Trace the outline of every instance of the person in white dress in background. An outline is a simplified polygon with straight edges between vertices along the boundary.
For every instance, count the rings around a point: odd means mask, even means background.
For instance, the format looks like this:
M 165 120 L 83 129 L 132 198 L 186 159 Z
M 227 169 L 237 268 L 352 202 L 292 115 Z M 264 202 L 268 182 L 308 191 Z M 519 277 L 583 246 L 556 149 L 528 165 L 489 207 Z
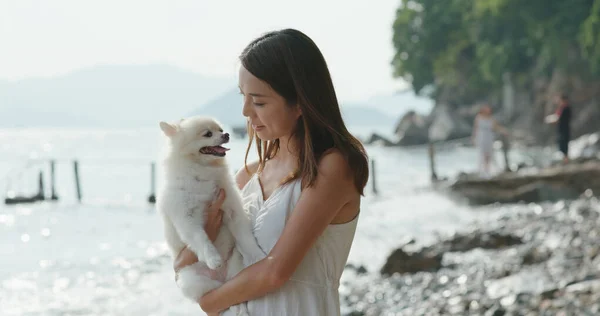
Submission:
M 480 175 L 487 178 L 491 176 L 491 172 L 490 167 L 492 163 L 495 163 L 494 156 L 494 148 L 493 148 L 496 137 L 496 132 L 499 132 L 508 135 L 507 131 L 494 119 L 491 107 L 486 104 L 481 107 L 480 111 L 475 118 L 472 136 L 473 141 L 479 152 L 479 171 Z
M 343 121 L 335 91 L 325 59 L 314 42 L 301 32 L 292 28 L 268 33 L 252 41 L 240 55 L 239 84 L 240 92 L 244 97 L 242 112 L 248 121 L 249 151 L 253 144 L 257 147 L 259 160 L 251 163 L 246 162 L 235 177 L 251 215 L 254 234 L 264 253 L 260 258 L 244 258 L 247 267 L 220 287 L 206 294 L 199 302 L 202 309 L 210 315 L 221 313 L 229 315 L 228 307 L 240 303 L 247 302 L 250 315 L 266 315 L 331 316 L 340 315 L 339 280 L 344 269 L 355 233 L 363 191 L 368 179 L 368 157 L 360 141 L 349 133 Z M 218 211 L 223 195 L 213 204 L 206 229 L 212 239 L 218 231 L 222 212 Z M 179 255 L 174 264 L 176 270 L 196 261 L 194 254 L 186 249 Z

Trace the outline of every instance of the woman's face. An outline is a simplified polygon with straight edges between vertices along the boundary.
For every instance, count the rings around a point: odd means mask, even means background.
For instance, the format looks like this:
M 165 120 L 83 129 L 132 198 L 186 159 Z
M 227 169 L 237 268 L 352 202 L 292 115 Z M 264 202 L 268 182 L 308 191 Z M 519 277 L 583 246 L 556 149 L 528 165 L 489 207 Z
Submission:
M 290 106 L 286 102 L 284 98 L 273 90 L 270 85 L 256 77 L 241 65 L 239 72 L 239 84 L 240 92 L 244 97 L 242 113 L 249 121 L 257 136 L 264 141 L 273 140 L 290 136 L 294 130 L 301 113 L 297 105 Z
M 481 113 L 484 115 L 491 115 L 492 113 L 491 107 L 487 105 L 484 105 L 481 109 Z

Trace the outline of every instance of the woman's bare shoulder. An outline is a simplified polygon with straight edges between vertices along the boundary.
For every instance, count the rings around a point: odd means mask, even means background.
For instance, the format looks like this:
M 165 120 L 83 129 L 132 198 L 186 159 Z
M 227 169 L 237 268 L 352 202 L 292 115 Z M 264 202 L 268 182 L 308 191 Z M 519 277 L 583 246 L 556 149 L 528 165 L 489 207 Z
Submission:
M 324 152 L 318 164 L 319 173 L 327 175 L 333 175 L 339 178 L 346 180 L 344 184 L 352 186 L 351 167 L 348 162 L 346 158 L 340 150 L 335 148 L 331 148 Z
M 257 172 L 259 165 L 259 161 L 254 161 L 256 162 L 249 163 L 246 169 L 246 166 L 242 166 L 238 171 L 236 174 L 235 179 L 239 189 L 241 189 L 246 185 L 253 175 Z

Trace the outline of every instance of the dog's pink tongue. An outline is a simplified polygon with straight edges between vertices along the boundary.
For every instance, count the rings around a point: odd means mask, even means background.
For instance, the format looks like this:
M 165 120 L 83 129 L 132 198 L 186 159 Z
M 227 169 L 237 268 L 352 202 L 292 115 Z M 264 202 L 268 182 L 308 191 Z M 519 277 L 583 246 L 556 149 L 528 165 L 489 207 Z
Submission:
M 216 152 L 220 153 L 224 153 L 230 149 L 228 148 L 227 148 L 220 146 L 214 146 L 213 148 Z

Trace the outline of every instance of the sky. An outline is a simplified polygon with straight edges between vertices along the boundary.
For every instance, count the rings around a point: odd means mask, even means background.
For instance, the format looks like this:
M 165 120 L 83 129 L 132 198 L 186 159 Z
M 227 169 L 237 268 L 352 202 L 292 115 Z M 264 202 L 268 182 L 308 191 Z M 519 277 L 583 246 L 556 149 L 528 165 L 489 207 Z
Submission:
M 59 76 L 80 69 L 100 65 L 119 64 L 168 64 L 209 76 L 236 78 L 239 65 L 236 57 L 251 40 L 267 31 L 289 27 L 299 29 L 313 39 L 320 48 L 328 63 L 340 99 L 359 101 L 378 94 L 390 93 L 407 87 L 403 81 L 393 78 L 390 62 L 394 53 L 392 43 L 392 23 L 400 0 L 298 0 L 294 1 L 272 0 L 222 0 L 218 1 L 190 0 L 116 0 L 93 1 L 69 0 L 0 0 L 0 80 L 18 80 L 26 78 Z

